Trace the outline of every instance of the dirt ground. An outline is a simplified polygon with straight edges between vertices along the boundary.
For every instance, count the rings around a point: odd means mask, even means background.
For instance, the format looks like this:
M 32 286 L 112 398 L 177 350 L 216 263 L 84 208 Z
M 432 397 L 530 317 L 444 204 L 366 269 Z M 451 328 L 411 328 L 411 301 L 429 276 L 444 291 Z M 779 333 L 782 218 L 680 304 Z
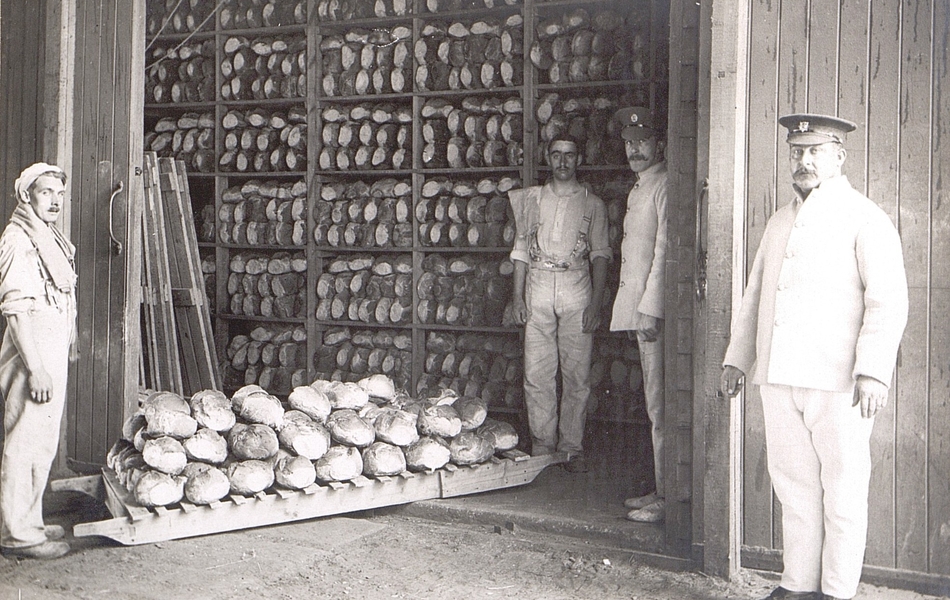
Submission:
M 748 571 L 731 584 L 693 572 L 676 572 L 650 566 L 641 554 L 594 545 L 579 538 L 560 537 L 513 528 L 438 522 L 411 517 L 395 508 L 342 517 L 318 519 L 289 524 L 136 546 L 123 546 L 99 537 L 70 538 L 75 551 L 60 560 L 46 562 L 0 558 L 0 600 L 108 599 L 113 600 L 188 599 L 192 600 L 257 599 L 397 599 L 638 600 L 699 600 L 760 598 L 776 585 L 774 577 Z M 75 522 L 106 518 L 105 509 L 90 499 L 72 501 L 71 510 L 48 519 L 69 526 Z M 925 600 L 931 597 L 862 585 L 862 597 L 873 600 Z

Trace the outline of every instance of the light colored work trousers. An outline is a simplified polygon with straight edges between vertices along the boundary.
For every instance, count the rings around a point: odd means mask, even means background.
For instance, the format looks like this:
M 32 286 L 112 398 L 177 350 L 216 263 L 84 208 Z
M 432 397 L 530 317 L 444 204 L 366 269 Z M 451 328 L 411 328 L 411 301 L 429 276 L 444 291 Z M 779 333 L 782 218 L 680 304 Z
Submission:
M 525 331 L 525 358 L 524 379 L 525 401 L 532 440 L 532 454 L 537 455 L 560 451 L 574 453 L 582 453 L 587 406 L 590 395 L 590 368 L 593 334 L 583 332 L 583 312 L 589 304 L 591 295 L 589 270 L 551 271 L 531 268 L 528 272 L 525 292 L 528 315 Z M 562 379 L 562 390 L 559 411 L 556 389 L 556 377 L 559 365 Z
M 665 410 L 664 387 L 664 346 L 662 334 L 657 337 L 656 341 L 650 342 L 642 341 L 638 332 L 637 340 L 642 371 L 646 410 L 651 424 L 656 492 L 659 497 L 665 498 L 665 477 L 664 473 L 665 457 Z
M 14 342 L 11 328 L 7 326 L 0 352 L 0 387 L 5 399 L 3 456 L 0 465 L 0 546 L 7 548 L 27 547 L 45 543 L 42 499 L 59 442 L 61 423 L 65 403 L 70 335 L 73 324 L 70 316 L 52 307 L 46 307 L 19 318 L 30 318 L 38 351 L 46 369 L 53 381 L 52 400 L 42 404 L 33 401 L 30 394 L 29 374 Z
M 869 484 L 871 471 L 870 442 L 873 420 L 861 417 L 860 406 L 852 407 L 853 393 L 837 393 L 798 387 L 763 385 L 761 391 L 764 413 L 769 474 L 776 494 L 782 505 L 783 549 L 784 567 L 781 586 L 792 591 L 819 591 L 838 598 L 852 598 L 856 593 L 861 574 L 867 537 Z

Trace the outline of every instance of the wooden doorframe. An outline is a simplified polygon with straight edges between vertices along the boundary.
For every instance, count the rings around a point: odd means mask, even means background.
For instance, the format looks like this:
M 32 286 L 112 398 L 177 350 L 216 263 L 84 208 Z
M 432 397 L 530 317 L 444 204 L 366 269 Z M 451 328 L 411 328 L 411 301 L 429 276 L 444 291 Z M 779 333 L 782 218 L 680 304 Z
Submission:
M 742 294 L 745 255 L 744 236 L 746 181 L 747 84 L 749 3 L 745 0 L 717 0 L 711 3 L 703 3 L 703 23 L 710 23 L 702 32 L 700 65 L 709 64 L 700 85 L 699 136 L 699 177 L 706 184 L 705 205 L 702 210 L 708 274 L 705 297 L 697 306 L 695 353 L 698 359 L 695 393 L 696 415 L 702 415 L 702 445 L 698 445 L 697 481 L 701 481 L 702 499 L 696 510 L 701 512 L 702 569 L 705 573 L 731 580 L 738 575 L 741 564 L 741 397 L 730 402 L 718 395 L 721 364 L 729 338 L 733 306 L 737 306 Z M 704 179 L 702 165 L 707 165 Z
M 47 32 L 51 32 L 47 40 L 44 77 L 46 89 L 55 91 L 55 101 L 45 104 L 44 125 L 42 146 L 47 155 L 68 174 L 72 173 L 72 152 L 73 120 L 72 92 L 75 82 L 75 70 L 72 59 L 75 47 L 75 13 L 77 0 L 61 0 L 47 3 Z M 67 452 L 68 418 L 64 410 L 57 454 L 51 473 L 56 477 L 64 476 L 71 472 L 67 465 Z M 61 230 L 67 238 L 71 238 L 73 203 L 69 202 L 65 205 L 61 219 Z M 67 182 L 67 186 L 71 185 L 71 177 Z

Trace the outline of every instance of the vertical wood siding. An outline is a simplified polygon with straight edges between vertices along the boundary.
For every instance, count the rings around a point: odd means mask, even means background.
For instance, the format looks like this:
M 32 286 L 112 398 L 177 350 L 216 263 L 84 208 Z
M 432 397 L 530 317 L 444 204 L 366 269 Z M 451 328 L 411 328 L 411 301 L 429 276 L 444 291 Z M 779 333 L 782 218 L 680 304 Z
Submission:
M 751 0 L 748 121 L 746 259 L 749 268 L 769 215 L 792 198 L 783 135 L 776 123 L 777 116 L 792 112 L 834 113 L 859 123 L 849 138 L 845 171 L 854 186 L 880 205 L 890 216 L 901 232 L 910 294 L 910 318 L 902 343 L 889 407 L 876 421 L 872 443 L 873 468 L 870 501 L 870 523 L 866 564 L 888 569 L 940 575 L 950 575 L 950 320 L 950 208 L 943 187 L 950 171 L 950 94 L 942 94 L 950 81 L 950 4 L 940 0 Z M 766 470 L 763 425 L 759 398 L 751 392 L 744 407 L 743 487 L 744 491 L 743 544 L 747 552 L 766 554 L 781 547 L 780 505 L 774 500 Z
M 693 495 L 694 443 L 701 444 L 694 436 L 693 393 L 694 380 L 693 283 L 695 272 L 695 205 L 698 194 L 696 183 L 697 161 L 697 116 L 699 45 L 699 6 L 691 0 L 674 0 L 668 4 L 654 3 L 654 19 L 664 24 L 654 27 L 654 39 L 669 35 L 669 94 L 663 100 L 668 106 L 667 162 L 669 173 L 668 211 L 670 244 L 666 258 L 667 338 L 665 361 L 666 369 L 667 426 L 670 451 L 666 459 L 668 495 L 678 500 L 692 499 L 694 504 L 679 501 L 669 503 L 667 513 L 667 537 L 671 546 L 685 554 L 702 524 L 692 522 L 692 506 L 702 506 Z
M 44 89 L 44 78 L 37 75 L 45 70 L 45 32 L 43 28 L 46 21 L 45 3 L 28 0 L 3 3 L 0 25 L 0 89 L 5 90 L 0 96 L 0 142 L 3 152 L 0 163 L 0 226 L 5 226 L 15 206 L 13 184 L 24 167 L 41 160 L 50 160 L 49 156 L 44 155 L 42 146 Z
M 120 434 L 128 403 L 134 403 L 139 343 L 137 320 L 129 317 L 139 311 L 137 291 L 139 252 L 136 214 L 140 214 L 141 179 L 133 169 L 141 164 L 141 139 L 130 132 L 141 130 L 142 115 L 143 63 L 144 1 L 116 2 L 105 0 L 82 0 L 77 4 L 76 35 L 75 130 L 73 144 L 73 196 L 75 205 L 72 229 L 77 248 L 79 327 L 81 357 L 71 374 L 68 453 L 77 469 L 104 462 L 105 453 Z M 125 248 L 121 256 L 113 253 L 110 242 L 110 215 L 114 221 L 114 232 Z M 109 199 L 120 180 L 125 188 L 112 206 Z

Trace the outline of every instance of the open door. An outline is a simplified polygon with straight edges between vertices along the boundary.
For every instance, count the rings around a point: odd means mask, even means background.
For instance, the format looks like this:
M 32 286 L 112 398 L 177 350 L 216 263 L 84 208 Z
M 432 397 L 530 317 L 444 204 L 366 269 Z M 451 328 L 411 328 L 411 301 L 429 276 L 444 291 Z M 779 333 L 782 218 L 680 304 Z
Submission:
M 69 375 L 67 455 L 69 466 L 77 472 L 89 471 L 104 463 L 109 446 L 119 437 L 124 418 L 136 405 L 139 374 L 140 340 L 139 330 L 141 236 L 138 229 L 142 213 L 142 138 L 140 133 L 143 121 L 145 0 L 85 0 L 75 3 L 75 17 L 66 26 L 75 30 L 72 156 L 72 239 L 77 247 L 79 344 L 81 356 Z

